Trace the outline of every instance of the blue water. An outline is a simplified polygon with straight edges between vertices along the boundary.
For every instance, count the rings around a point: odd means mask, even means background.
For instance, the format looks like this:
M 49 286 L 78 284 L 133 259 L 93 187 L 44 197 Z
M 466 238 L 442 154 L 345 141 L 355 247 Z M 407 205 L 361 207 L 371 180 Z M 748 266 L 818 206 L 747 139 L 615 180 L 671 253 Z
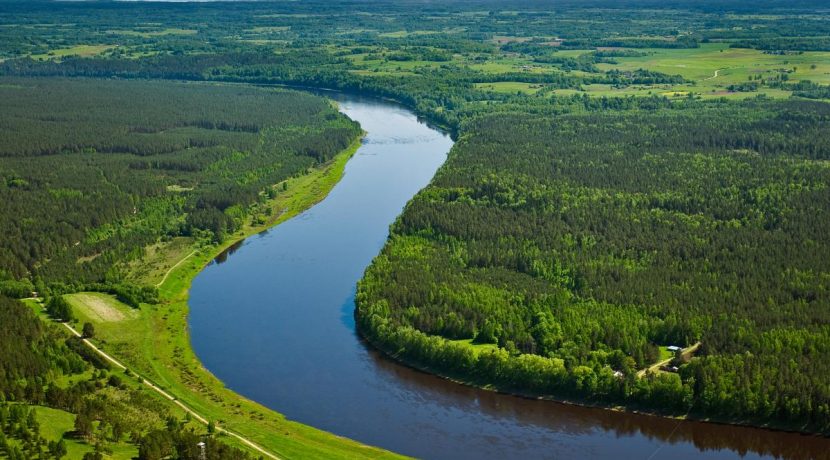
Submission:
M 212 263 L 195 279 L 191 290 L 189 322 L 192 344 L 202 363 L 231 389 L 300 422 L 372 445 L 419 457 L 455 459 L 552 458 L 758 458 L 768 454 L 796 458 L 820 457 L 830 451 L 828 440 L 762 430 L 669 420 L 523 399 L 465 387 L 389 362 L 361 342 L 355 332 L 353 316 L 355 285 L 388 236 L 388 228 L 410 198 L 430 181 L 453 144 L 447 136 L 419 122 L 411 113 L 391 104 L 341 97 L 341 111 L 361 124 L 368 134 L 354 158 L 347 165 L 344 177 L 325 200 L 297 217 L 243 243 L 224 263 Z

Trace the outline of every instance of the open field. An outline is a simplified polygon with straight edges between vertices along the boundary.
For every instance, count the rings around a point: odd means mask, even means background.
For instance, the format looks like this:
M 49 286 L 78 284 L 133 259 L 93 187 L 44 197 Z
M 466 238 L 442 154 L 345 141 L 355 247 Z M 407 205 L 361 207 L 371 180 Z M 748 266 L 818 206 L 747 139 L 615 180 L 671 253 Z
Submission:
M 119 301 L 112 295 L 94 292 L 81 292 L 67 295 L 65 297 L 74 308 L 74 310 L 86 319 L 99 323 L 119 322 L 136 318 L 138 314 L 135 310 Z
M 151 30 L 144 30 L 138 28 L 134 30 L 109 30 L 105 32 L 109 34 L 133 36 L 147 38 L 157 37 L 171 35 L 194 35 L 198 33 L 198 31 L 194 29 L 171 28 L 167 28 Z
M 56 442 L 63 439 L 66 450 L 66 459 L 80 459 L 87 453 L 95 451 L 94 447 L 82 439 L 75 437 L 73 433 L 76 415 L 62 410 L 41 406 L 31 406 L 35 413 L 35 418 L 39 426 L 40 435 L 46 442 Z M 121 441 L 107 443 L 107 449 L 111 452 L 106 455 L 107 460 L 128 460 L 138 457 L 138 446 Z M 20 440 L 12 438 L 6 440 L 11 445 L 21 446 Z
M 116 45 L 77 45 L 69 48 L 58 48 L 42 54 L 35 54 L 30 56 L 32 59 L 39 60 L 59 59 L 70 56 L 85 57 L 97 56 L 105 53 L 110 50 L 114 49 Z
M 130 279 L 156 285 L 161 282 L 173 267 L 192 252 L 195 241 L 192 237 L 177 237 L 168 241 L 155 243 L 144 248 L 144 255 L 141 259 L 130 262 L 128 268 Z
M 613 96 L 661 94 L 678 92 L 698 94 L 703 97 L 747 98 L 762 94 L 775 98 L 788 98 L 792 92 L 774 88 L 760 87 L 757 91 L 739 92 L 728 92 L 728 86 L 748 82 L 750 77 L 769 79 L 785 74 L 790 82 L 806 80 L 824 84 L 830 83 L 830 52 L 805 52 L 801 54 L 775 55 L 752 49 L 730 48 L 726 43 L 709 43 L 693 49 L 645 49 L 646 56 L 626 57 L 615 57 L 619 64 L 597 64 L 601 70 L 633 71 L 641 68 L 671 74 L 678 74 L 695 83 L 690 84 L 642 86 L 614 89 L 604 85 L 590 85 L 585 88 L 588 94 L 599 96 Z
M 475 83 L 475 88 L 479 89 L 497 92 L 508 93 L 512 93 L 514 94 L 518 92 L 528 94 L 532 94 L 539 90 L 542 86 L 538 84 L 534 84 L 519 82 L 496 82 L 492 83 Z
M 655 48 L 636 49 L 618 48 L 623 51 L 633 51 L 643 56 L 621 56 L 612 58 L 615 63 L 600 63 L 596 65 L 598 73 L 575 70 L 564 71 L 555 64 L 534 61 L 531 57 L 513 53 L 496 53 L 481 60 L 479 55 L 454 54 L 450 62 L 417 60 L 399 61 L 388 59 L 381 46 L 370 53 L 349 54 L 345 56 L 356 68 L 353 73 L 364 76 L 411 76 L 449 64 L 489 75 L 535 74 L 562 75 L 581 77 L 594 77 L 610 71 L 631 72 L 644 69 L 669 75 L 679 75 L 686 79 L 687 83 L 614 85 L 608 84 L 585 84 L 579 89 L 554 89 L 550 94 L 560 95 L 583 94 L 596 97 L 658 96 L 687 97 L 689 93 L 705 98 L 743 99 L 761 94 L 774 98 L 785 98 L 791 96 L 792 91 L 761 85 L 755 90 L 731 91 L 728 87 L 756 80 L 772 81 L 785 76 L 788 82 L 809 81 L 821 84 L 830 84 L 830 52 L 811 51 L 785 54 L 773 54 L 754 49 L 730 48 L 728 43 L 703 43 L 699 48 L 677 49 Z M 512 81 L 499 81 L 488 83 L 475 83 L 475 89 L 494 92 L 534 94 L 543 85 Z M 554 58 L 577 59 L 592 55 L 596 49 L 574 50 L 555 51 Z M 502 40 L 497 43 L 523 42 L 528 40 Z M 393 34 L 403 37 L 402 33 Z
M 746 82 L 750 76 L 770 77 L 778 74 L 782 71 L 797 69 L 788 76 L 791 81 L 808 80 L 819 83 L 830 83 L 830 52 L 805 52 L 801 54 L 767 54 L 759 50 L 738 48 L 731 48 L 725 43 L 705 43 L 698 48 L 686 49 L 648 49 L 638 50 L 648 54 L 644 56 L 628 57 L 615 57 L 619 64 L 599 64 L 600 69 L 609 70 L 613 68 L 621 70 L 634 70 L 642 68 L 658 71 L 669 74 L 677 74 L 694 81 L 702 88 L 722 87 L 734 83 Z M 717 70 L 718 76 L 714 77 Z

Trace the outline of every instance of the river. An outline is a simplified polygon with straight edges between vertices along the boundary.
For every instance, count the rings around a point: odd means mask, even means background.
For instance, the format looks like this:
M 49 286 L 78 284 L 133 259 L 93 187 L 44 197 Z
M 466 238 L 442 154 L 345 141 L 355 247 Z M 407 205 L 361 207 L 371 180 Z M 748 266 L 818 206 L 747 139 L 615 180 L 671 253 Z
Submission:
M 794 434 L 637 415 L 524 399 L 463 386 L 395 364 L 368 347 L 356 334 L 353 316 L 355 285 L 388 236 L 388 228 L 410 198 L 428 183 L 452 146 L 451 138 L 417 120 L 411 112 L 390 103 L 338 96 L 342 112 L 360 123 L 368 133 L 361 147 L 347 165 L 344 176 L 325 200 L 298 216 L 239 245 L 206 268 L 195 278 L 190 294 L 189 324 L 192 344 L 202 363 L 231 389 L 300 422 L 366 443 L 409 455 L 430 459 L 581 458 L 611 459 L 754 458 L 820 458 L 830 453 L 830 440 Z

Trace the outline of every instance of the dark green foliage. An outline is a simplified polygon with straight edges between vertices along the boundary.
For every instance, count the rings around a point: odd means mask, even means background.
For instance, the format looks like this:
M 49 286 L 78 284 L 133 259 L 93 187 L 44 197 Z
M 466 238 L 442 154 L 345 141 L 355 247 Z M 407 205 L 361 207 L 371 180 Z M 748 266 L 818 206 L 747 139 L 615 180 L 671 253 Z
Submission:
M 19 302 L 0 295 L 0 357 L 0 399 L 15 401 L 26 400 L 38 402 L 43 399 L 44 386 L 49 375 L 81 372 L 85 367 L 83 361 L 61 344 L 53 332 L 37 319 L 30 309 Z
M 613 62 L 615 57 L 645 54 L 637 49 L 618 50 L 614 47 L 695 48 L 701 41 L 758 39 L 769 40 L 806 40 L 804 48 L 821 49 L 829 33 L 827 22 L 812 13 L 819 2 L 763 1 L 746 4 L 736 1 L 699 2 L 688 0 L 649 3 L 653 8 L 644 9 L 641 1 L 562 1 L 553 9 L 549 3 L 485 0 L 446 3 L 417 1 L 353 3 L 316 0 L 310 2 L 205 4 L 195 12 L 186 5 L 73 3 L 44 8 L 25 4 L 9 6 L 5 23 L 14 23 L 30 14 L 50 23 L 89 24 L 57 30 L 22 24 L 26 37 L 12 27 L 0 32 L 8 43 L 0 52 L 10 58 L 0 64 L 1 75 L 64 76 L 185 79 L 295 85 L 339 89 L 398 100 L 453 131 L 468 116 L 499 111 L 529 111 L 533 113 L 557 113 L 574 108 L 573 101 L 476 90 L 475 83 L 522 82 L 540 85 L 540 95 L 556 89 L 578 89 L 581 85 L 608 84 L 616 87 L 683 83 L 684 78 L 650 70 L 604 72 L 596 64 Z M 468 62 L 485 62 L 501 53 L 509 53 L 557 67 L 564 72 L 490 72 L 473 69 Z M 86 43 L 120 43 L 120 47 L 93 58 L 65 57 L 59 60 L 38 61 L 27 56 L 53 48 Z M 366 72 L 366 67 L 348 58 L 358 54 L 390 64 L 433 63 L 406 68 L 406 75 Z M 557 55 L 562 48 L 600 49 L 575 58 Z M 192 29 L 193 35 L 162 34 L 166 28 Z M 596 104 L 616 106 L 639 103 L 601 100 Z M 496 37 L 515 37 L 520 42 L 498 42 Z M 205 224 L 220 228 L 222 223 L 214 217 Z M 446 58 L 462 54 L 463 63 Z M 194 28 L 193 15 L 198 14 L 199 26 Z
M 808 430 L 828 430 L 828 239 L 827 105 L 808 103 L 670 101 L 667 97 L 629 98 L 550 97 L 553 91 L 598 83 L 617 87 L 687 83 L 679 76 L 651 70 L 602 71 L 618 57 L 647 56 L 648 50 L 605 49 L 566 58 L 557 49 L 609 47 L 693 48 L 716 39 L 781 55 L 827 48 L 830 23 L 815 13 L 818 1 L 567 0 L 556 2 L 476 0 L 468 2 L 309 2 L 198 4 L 107 2 L 5 2 L 0 12 L 0 101 L 0 293 L 25 298 L 36 290 L 51 297 L 50 314 L 65 321 L 73 315 L 59 294 L 81 290 L 109 291 L 131 306 L 158 301 L 156 289 L 125 284 L 119 267 L 161 236 L 187 235 L 222 242 L 261 198 L 279 193 L 272 185 L 327 160 L 357 136 L 359 129 L 315 97 L 233 84 L 284 84 L 339 89 L 398 100 L 460 136 L 458 146 L 433 185 L 417 196 L 394 227 L 392 239 L 360 285 L 358 320 L 362 331 L 390 353 L 431 369 L 483 384 L 515 390 L 735 418 L 777 419 Z M 84 367 L 78 355 L 104 370 L 109 364 L 76 338 L 23 349 L 43 335 L 12 320 L 23 336 L 0 337 L 23 360 L 0 361 L 0 385 L 9 399 L 46 402 L 116 428 L 121 417 L 98 389 L 125 391 L 117 377 L 101 376 L 63 389 L 37 377 Z M 195 458 L 195 438 L 175 424 L 146 424 L 143 458 Z M 788 69 L 728 88 L 736 92 L 777 86 L 803 98 L 828 99 L 827 87 L 804 81 L 791 83 Z M 690 345 L 700 339 L 701 350 L 675 374 L 634 375 L 659 357 L 658 344 Z M 554 71 L 487 72 L 474 67 L 503 52 Z M 81 44 L 119 44 L 93 58 L 66 56 L 44 61 L 29 57 Z M 518 81 L 536 86 L 536 95 L 498 93 L 475 85 Z M 360 55 L 407 71 L 369 74 L 349 57 Z M 130 405 L 153 406 L 138 393 L 130 393 Z M 141 79 L 192 80 L 211 84 L 150 82 Z M 193 34 L 166 34 L 166 28 L 193 29 Z M 65 80 L 52 77 L 101 77 L 113 80 Z M 478 349 L 446 339 L 473 340 Z
M 798 422 L 820 432 L 830 428 L 830 366 L 825 358 L 830 352 L 830 290 L 827 275 L 830 258 L 830 173 L 824 164 L 830 152 L 826 131 L 830 128 L 830 105 L 804 102 L 748 102 L 741 105 L 694 105 L 682 110 L 562 116 L 554 119 L 519 114 L 477 118 L 466 124 L 452 154 L 431 185 L 414 198 L 393 227 L 390 241 L 365 275 L 357 293 L 359 327 L 374 343 L 414 363 L 467 379 L 515 390 L 641 405 L 680 413 L 690 410 L 720 417 Z M 637 379 L 632 372 L 657 361 L 657 344 L 691 345 L 701 340 L 699 355 L 677 373 Z M 501 350 L 477 352 L 448 338 L 498 344 Z
M 632 72 L 622 72 L 615 70 L 607 72 L 607 77 L 611 83 L 616 85 L 625 84 L 677 84 L 687 82 L 681 75 L 669 75 L 659 72 L 639 69 Z
M 779 51 L 783 50 L 790 51 L 830 51 L 830 37 L 778 37 L 774 38 L 751 39 L 734 42 L 729 46 L 743 48 L 752 48 L 773 51 Z
M 93 365 L 96 369 L 110 369 L 111 365 L 107 360 L 83 343 L 82 338 L 74 336 L 66 340 L 66 344 L 69 348 L 80 356 L 86 361 Z
M 95 333 L 94 331 L 94 327 L 93 323 L 85 322 L 82 329 L 82 334 L 84 338 L 93 338 Z
M 234 459 L 245 460 L 251 458 L 248 454 L 240 450 L 217 441 L 212 437 L 202 437 L 177 425 L 176 426 L 152 431 L 143 438 L 139 446 L 139 460 L 158 460 L 169 458 L 184 460 L 197 460 L 201 458 L 201 448 L 197 445 L 203 441 L 205 445 L 204 450 L 206 459 L 213 460 Z
M 53 319 L 63 322 L 75 321 L 75 317 L 71 305 L 62 296 L 58 295 L 49 299 L 47 302 L 46 311 Z
M 320 162 L 324 162 L 346 147 L 359 133 L 359 128 L 318 98 L 302 93 L 229 86 L 138 82 L 31 80 L 7 80 L 0 88 L 4 107 L 0 119 L 0 215 L 0 275 L 7 273 L 11 281 L 0 281 L 2 292 L 27 295 L 32 283 L 13 279 L 73 282 L 76 287 L 109 291 L 131 306 L 154 301 L 155 291 L 122 284 L 115 266 L 140 255 L 140 248 L 165 235 L 209 233 L 217 242 L 238 228 L 247 207 L 259 201 L 261 191 Z
M 813 83 L 808 80 L 804 80 L 794 84 L 786 85 L 782 85 L 784 88 L 793 90 L 794 97 L 795 96 L 812 99 L 830 99 L 830 86 L 817 84 Z
M 67 450 L 64 439 L 61 439 L 56 442 L 54 441 L 49 442 L 48 447 L 49 453 L 56 459 L 60 459 L 67 455 Z
M 0 281 L 0 295 L 3 295 L 14 298 L 24 298 L 30 296 L 34 290 L 34 286 L 30 280 L 26 279 L 20 280 L 8 280 Z

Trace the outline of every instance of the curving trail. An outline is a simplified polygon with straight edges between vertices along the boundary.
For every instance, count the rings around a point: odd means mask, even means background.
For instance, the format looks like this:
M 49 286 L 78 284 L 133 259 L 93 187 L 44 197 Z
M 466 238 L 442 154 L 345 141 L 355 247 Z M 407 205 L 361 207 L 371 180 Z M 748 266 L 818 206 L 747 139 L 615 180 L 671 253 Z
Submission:
M 719 69 L 715 70 L 713 76 L 709 77 L 704 79 L 704 81 L 711 80 L 716 78 L 719 76 L 719 72 L 727 69 L 723 68 L 725 69 Z
M 180 260 L 167 271 L 159 283 L 156 284 L 156 288 L 162 286 L 172 271 L 175 269 L 186 260 L 197 253 L 196 249 L 189 254 Z

